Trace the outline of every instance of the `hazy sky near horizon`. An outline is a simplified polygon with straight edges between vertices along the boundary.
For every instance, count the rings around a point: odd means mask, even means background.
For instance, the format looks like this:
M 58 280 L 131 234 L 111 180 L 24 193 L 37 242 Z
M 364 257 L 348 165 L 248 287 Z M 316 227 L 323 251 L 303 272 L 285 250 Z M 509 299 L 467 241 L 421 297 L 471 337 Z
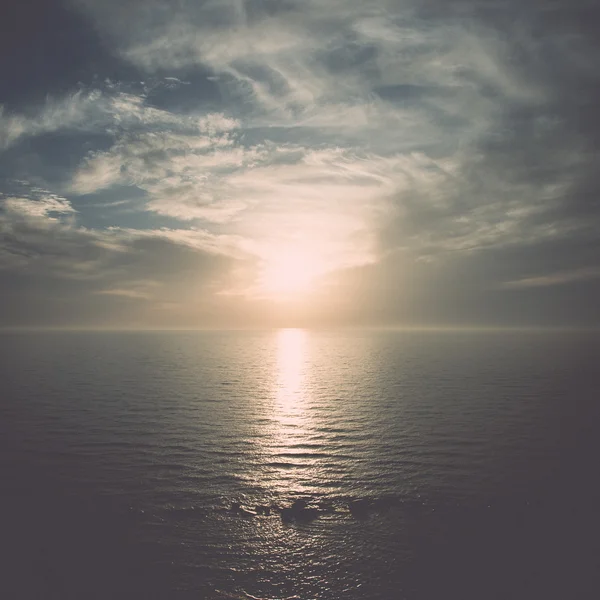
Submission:
M 217 0 L 9 0 L 0 13 L 0 326 L 189 327 L 288 325 L 584 325 L 600 323 L 600 40 L 598 3 L 585 0 Z

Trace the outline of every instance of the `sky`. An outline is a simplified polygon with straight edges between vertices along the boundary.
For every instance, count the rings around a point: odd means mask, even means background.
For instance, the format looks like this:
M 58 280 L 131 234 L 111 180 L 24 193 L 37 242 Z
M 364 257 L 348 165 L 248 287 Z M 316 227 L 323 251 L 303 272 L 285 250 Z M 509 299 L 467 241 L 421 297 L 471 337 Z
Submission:
M 11 0 L 3 3 L 0 36 L 0 327 L 215 328 L 302 326 L 581 327 L 600 326 L 600 37 L 600 9 L 595 1 L 565 0 Z

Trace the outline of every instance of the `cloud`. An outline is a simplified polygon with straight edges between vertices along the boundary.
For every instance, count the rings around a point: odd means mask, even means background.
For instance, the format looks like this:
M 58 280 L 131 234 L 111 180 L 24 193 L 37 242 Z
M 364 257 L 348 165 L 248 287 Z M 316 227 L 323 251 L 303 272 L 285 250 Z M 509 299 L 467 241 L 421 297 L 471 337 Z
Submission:
M 61 212 L 55 212 L 56 204 L 45 200 L 17 199 L 10 198 L 0 201 L 0 284 L 5 292 L 0 300 L 0 325 L 105 325 L 109 323 L 128 326 L 139 321 L 140 325 L 168 325 L 178 318 L 177 307 L 190 319 L 197 319 L 199 324 L 204 322 L 203 312 L 215 302 L 215 293 L 223 277 L 231 268 L 235 256 L 242 255 L 234 239 L 222 240 L 216 235 L 197 230 L 141 230 L 121 228 L 89 229 L 78 224 L 66 202 L 59 206 Z
M 260 257 L 269 253 L 280 236 L 317 236 L 317 243 L 337 246 L 336 255 L 328 269 L 373 261 L 373 249 L 368 230 L 386 205 L 382 200 L 396 189 L 396 181 L 402 177 L 401 166 L 410 162 L 402 156 L 383 157 L 365 152 L 360 155 L 341 148 L 324 148 L 317 150 L 297 144 L 264 142 L 250 146 L 244 145 L 238 139 L 240 123 L 218 114 L 212 114 L 202 118 L 196 128 L 185 133 L 155 132 L 126 133 L 116 141 L 109 151 L 91 154 L 74 175 L 71 189 L 78 193 L 91 193 L 116 185 L 133 185 L 146 193 L 145 208 L 158 214 L 186 221 L 201 221 L 215 224 L 229 224 L 237 234 L 246 237 L 246 247 Z M 359 245 L 357 235 L 362 232 L 363 241 Z
M 124 128 L 131 130 L 142 128 L 160 128 L 167 127 L 176 129 L 189 126 L 197 117 L 186 118 L 148 105 L 144 94 L 123 91 L 109 81 L 101 88 L 83 88 L 59 98 L 48 98 L 43 106 L 32 114 L 9 113 L 0 104 L 0 150 L 5 150 L 22 139 L 58 132 L 67 132 L 85 134 L 96 133 L 112 134 Z M 210 121 L 202 121 L 197 125 L 206 127 Z M 227 126 L 228 120 L 224 118 L 223 123 Z
M 71 191 L 80 194 L 89 194 L 118 185 L 135 186 L 148 193 L 147 209 L 185 220 L 202 218 L 218 222 L 225 221 L 244 206 L 239 200 L 235 206 L 218 203 L 218 182 L 209 182 L 209 178 L 216 180 L 223 171 L 252 161 L 254 152 L 234 146 L 229 134 L 239 123 L 219 113 L 204 115 L 198 118 L 190 117 L 179 117 L 166 111 L 151 112 L 150 117 L 141 109 L 139 118 L 146 127 L 138 133 L 126 127 L 122 134 L 116 136 L 116 141 L 110 150 L 105 152 L 92 152 L 73 176 Z M 153 130 L 157 120 L 162 124 L 160 130 Z
M 31 217 L 45 217 L 54 214 L 65 214 L 74 213 L 75 211 L 67 199 L 61 197 L 53 194 L 49 194 L 37 199 L 11 197 L 5 198 L 2 202 L 4 209 L 11 213 Z
M 45 134 L 65 129 L 76 129 L 89 131 L 99 126 L 104 119 L 107 107 L 103 105 L 101 94 L 96 90 L 89 92 L 78 90 L 78 91 L 60 100 L 49 99 L 40 113 L 33 116 L 7 113 L 0 104 L 0 150 L 6 149 L 23 138 Z
M 127 285 L 116 273 L 126 272 L 132 281 L 154 280 L 149 264 L 135 261 L 142 252 L 156 258 L 160 249 L 178 260 L 222 265 L 211 292 L 251 297 L 262 267 L 275 255 L 296 255 L 300 246 L 320 257 L 324 285 L 361 280 L 366 311 L 385 305 L 389 321 L 410 285 L 422 290 L 413 297 L 452 298 L 467 314 L 489 289 L 500 295 L 560 289 L 594 277 L 591 256 L 600 244 L 599 165 L 600 120 L 597 115 L 599 45 L 591 25 L 598 11 L 584 2 L 535 3 L 459 1 L 318 0 L 281 2 L 231 1 L 196 3 L 74 0 L 73 4 L 91 19 L 107 47 L 141 74 L 141 82 L 100 81 L 23 111 L 0 114 L 0 144 L 10 177 L 22 177 L 51 192 L 22 194 L 4 187 L 2 225 L 8 235 L 2 260 L 32 261 L 77 278 L 109 278 L 94 290 L 95 297 L 136 300 L 149 293 L 157 304 L 172 306 L 171 298 Z M 54 186 L 43 180 L 47 172 L 58 172 Z M 446 309 L 441 299 L 433 303 L 441 315 Z M 387 299 L 377 298 L 369 284 Z
M 135 300 L 151 300 L 157 287 L 160 286 L 159 282 L 151 280 L 143 280 L 139 281 L 130 281 L 127 288 L 112 288 L 96 290 L 93 293 L 98 295 L 111 296 Z
M 43 196 L 39 198 L 0 198 L 0 231 L 3 235 L 0 245 L 0 256 L 6 269 L 32 268 L 36 272 L 40 270 L 58 277 L 69 277 L 77 279 L 99 279 L 112 275 L 129 261 L 135 262 L 139 247 L 143 247 L 148 243 L 160 246 L 173 246 L 200 254 L 228 257 L 244 256 L 243 245 L 236 236 L 220 235 L 197 229 L 138 229 L 115 227 L 100 229 L 89 229 L 78 224 L 74 215 L 75 211 L 67 199 Z M 142 279 L 145 285 L 149 285 L 149 279 Z M 131 280 L 135 281 L 140 279 L 132 276 Z
M 600 278 L 600 267 L 595 266 L 577 269 L 573 271 L 561 272 L 555 273 L 548 275 L 525 278 L 517 280 L 505 282 L 501 284 L 501 288 L 508 289 L 515 289 L 556 286 L 569 284 L 575 282 L 594 280 Z

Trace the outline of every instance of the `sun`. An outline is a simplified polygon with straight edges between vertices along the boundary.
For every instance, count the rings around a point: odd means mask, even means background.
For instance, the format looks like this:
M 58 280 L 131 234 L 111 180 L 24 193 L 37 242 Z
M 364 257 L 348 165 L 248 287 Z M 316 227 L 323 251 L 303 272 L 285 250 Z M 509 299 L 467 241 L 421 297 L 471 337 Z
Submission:
M 319 256 L 307 250 L 290 250 L 274 251 L 263 263 L 259 280 L 259 286 L 263 294 L 269 297 L 277 299 L 292 299 L 305 296 L 314 291 L 317 282 L 323 271 L 323 266 Z

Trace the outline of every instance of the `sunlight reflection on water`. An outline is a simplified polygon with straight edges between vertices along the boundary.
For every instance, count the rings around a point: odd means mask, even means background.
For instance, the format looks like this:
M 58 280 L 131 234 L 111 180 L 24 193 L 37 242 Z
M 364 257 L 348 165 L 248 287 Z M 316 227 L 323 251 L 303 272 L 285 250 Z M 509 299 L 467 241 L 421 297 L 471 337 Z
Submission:
M 270 433 L 266 438 L 265 457 L 271 483 L 274 489 L 300 492 L 303 488 L 301 482 L 311 478 L 315 459 L 311 458 L 307 447 L 311 433 L 310 389 L 308 383 L 308 333 L 301 329 L 284 329 L 277 332 L 276 345 L 276 371 L 274 375 L 272 426 Z
M 276 367 L 277 371 L 276 382 L 277 416 L 281 418 L 301 416 L 304 411 L 307 393 L 305 382 L 307 355 L 307 332 L 301 329 L 282 329 L 277 334 L 277 360 Z

